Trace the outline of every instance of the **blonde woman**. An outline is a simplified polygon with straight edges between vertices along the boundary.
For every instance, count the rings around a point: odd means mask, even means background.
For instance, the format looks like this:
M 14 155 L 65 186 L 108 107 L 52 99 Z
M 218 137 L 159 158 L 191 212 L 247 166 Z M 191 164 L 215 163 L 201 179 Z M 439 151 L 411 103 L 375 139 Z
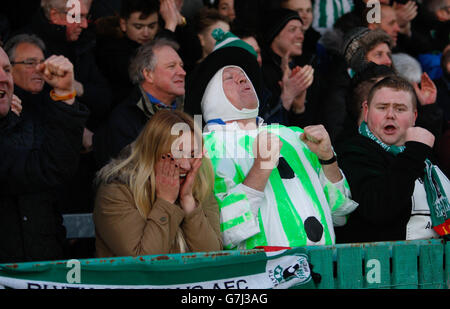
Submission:
M 113 160 L 99 171 L 96 181 L 98 188 L 93 215 L 96 229 L 96 257 L 133 256 L 172 253 L 212 251 L 223 250 L 219 224 L 219 210 L 213 194 L 214 176 L 210 160 L 201 154 L 202 144 L 201 129 L 194 130 L 194 120 L 184 112 L 163 110 L 156 113 L 149 121 L 134 143 L 124 149 L 118 159 Z M 184 131 L 176 131 L 176 135 L 171 134 L 173 128 L 178 128 Z

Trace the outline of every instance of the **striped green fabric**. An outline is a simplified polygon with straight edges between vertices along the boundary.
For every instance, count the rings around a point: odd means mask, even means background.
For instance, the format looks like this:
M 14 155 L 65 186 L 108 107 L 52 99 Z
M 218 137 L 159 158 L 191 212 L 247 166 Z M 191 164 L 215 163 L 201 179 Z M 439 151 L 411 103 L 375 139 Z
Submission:
M 205 145 L 214 167 L 216 181 L 214 190 L 221 214 L 221 228 L 226 249 L 251 249 L 257 246 L 284 246 L 293 247 L 322 244 L 334 244 L 333 213 L 337 212 L 341 216 L 354 210 L 356 204 L 350 198 L 350 192 L 345 178 L 339 186 L 328 182 L 316 155 L 309 150 L 299 137 L 304 130 L 277 125 L 261 126 L 258 130 L 230 130 L 225 126 L 215 126 L 216 130 L 204 134 Z M 264 192 L 256 192 L 242 184 L 253 165 L 253 145 L 258 133 L 266 130 L 277 135 L 283 143 L 281 151 L 284 167 L 290 170 L 291 178 L 280 174 L 279 166 L 273 170 L 266 185 Z M 319 240 L 315 239 L 311 240 L 304 223 L 309 218 L 321 225 L 322 233 Z
M 316 189 L 312 183 L 309 175 L 301 161 L 300 157 L 297 154 L 295 149 L 284 140 L 282 139 L 284 146 L 281 153 L 284 157 L 288 158 L 288 161 L 299 179 L 301 183 L 305 188 L 310 200 L 314 207 L 320 214 L 320 221 L 326 230 L 325 234 L 326 238 L 326 244 L 330 244 L 334 242 L 331 240 L 326 221 L 325 215 L 322 208 L 323 206 L 320 202 L 316 193 Z M 314 161 L 309 155 L 308 160 L 310 164 Z M 305 152 L 306 148 L 303 148 L 303 152 Z M 313 152 L 306 151 L 310 154 Z
M 295 249 L 270 252 L 266 252 L 262 250 L 237 251 L 197 252 L 178 254 L 163 254 L 132 257 L 121 257 L 58 261 L 45 261 L 22 263 L 0 264 L 0 289 L 113 289 L 174 289 L 185 290 L 186 294 L 193 289 L 272 289 L 305 288 L 311 289 L 315 287 L 309 263 L 309 257 L 306 253 L 306 248 L 293 248 Z M 171 296 L 179 304 L 184 302 L 176 293 Z M 215 303 L 226 303 L 224 297 Z M 291 276 L 282 276 L 287 272 Z M 212 301 L 209 306 L 214 307 Z
M 314 17 L 312 25 L 316 30 L 327 29 L 332 28 L 337 19 L 338 19 L 345 14 L 352 11 L 354 7 L 354 3 L 353 0 L 322 0 L 313 2 L 313 15 Z

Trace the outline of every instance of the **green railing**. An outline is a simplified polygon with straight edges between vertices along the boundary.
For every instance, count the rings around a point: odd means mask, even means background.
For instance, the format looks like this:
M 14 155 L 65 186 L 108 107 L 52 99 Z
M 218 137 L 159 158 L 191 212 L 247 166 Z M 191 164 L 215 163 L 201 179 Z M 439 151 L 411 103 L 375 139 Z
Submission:
M 351 244 L 343 244 L 331 246 L 306 247 L 314 272 L 321 274 L 321 282 L 316 286 L 321 289 L 437 289 L 450 288 L 450 243 L 446 243 L 442 240 L 425 240 L 369 243 Z
M 295 287 L 296 281 L 305 284 L 305 273 L 296 273 L 294 277 L 285 277 L 286 270 L 299 269 L 300 261 L 307 257 L 314 273 L 320 274 L 321 280 L 314 285 L 311 279 L 306 288 L 331 289 L 450 289 L 450 243 L 438 239 L 426 240 L 349 244 L 342 244 L 331 246 L 312 246 L 268 254 L 262 250 L 228 251 L 143 256 L 139 257 L 120 257 L 105 259 L 89 259 L 11 264 L 0 265 L 0 285 L 19 288 L 87 288 L 107 286 L 137 286 L 171 288 L 256 288 Z
M 306 247 L 311 263 L 314 267 L 314 271 L 321 275 L 321 282 L 316 286 L 321 289 L 435 289 L 450 288 L 450 243 L 446 243 L 442 240 L 427 240 L 386 242 L 351 244 L 344 244 L 332 246 L 316 246 Z M 68 235 L 75 237 L 94 237 L 94 231 L 92 218 L 90 214 L 64 216 Z
M 320 274 L 321 281 L 315 286 L 320 289 L 450 289 L 450 243 L 438 239 L 426 240 L 385 242 L 350 244 L 340 244 L 332 246 L 310 246 L 305 248 L 314 272 Z M 183 263 L 178 261 L 194 260 L 211 268 L 218 259 L 211 261 L 210 256 L 220 256 L 229 260 L 231 264 L 235 263 L 234 258 L 239 257 L 239 261 L 246 256 L 251 260 L 252 256 L 260 250 L 252 250 L 250 251 L 225 251 L 212 254 L 205 253 L 201 254 L 197 253 L 178 255 L 151 256 L 145 260 L 152 260 L 152 267 L 160 264 L 163 268 L 168 259 L 184 268 Z M 68 238 L 90 238 L 95 237 L 92 214 L 64 215 L 64 223 L 67 230 Z M 85 265 L 91 262 L 96 263 L 99 259 L 84 260 Z M 160 261 L 159 257 L 165 257 L 159 262 L 153 262 Z M 192 266 L 185 264 L 186 268 Z

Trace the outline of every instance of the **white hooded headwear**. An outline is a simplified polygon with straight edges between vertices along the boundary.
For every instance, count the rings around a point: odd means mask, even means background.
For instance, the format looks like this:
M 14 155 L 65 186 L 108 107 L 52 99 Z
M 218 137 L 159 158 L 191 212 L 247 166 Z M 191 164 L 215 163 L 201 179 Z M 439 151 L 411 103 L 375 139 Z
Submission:
M 201 103 L 202 113 L 206 124 L 212 120 L 220 120 L 224 122 L 234 120 L 257 118 L 258 114 L 259 108 L 259 101 L 254 88 L 250 80 L 244 70 L 237 66 L 225 66 L 216 72 L 216 73 L 209 82 L 204 93 Z M 251 85 L 257 101 L 257 107 L 254 109 L 248 109 L 244 108 L 240 110 L 235 107 L 228 99 L 224 93 L 222 81 L 223 70 L 230 67 L 239 68 L 244 74 Z

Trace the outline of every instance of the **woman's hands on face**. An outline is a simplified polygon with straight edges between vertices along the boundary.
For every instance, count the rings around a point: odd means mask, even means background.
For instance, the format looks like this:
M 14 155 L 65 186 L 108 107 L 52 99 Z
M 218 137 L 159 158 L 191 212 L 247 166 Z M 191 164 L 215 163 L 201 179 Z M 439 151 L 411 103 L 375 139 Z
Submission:
M 179 199 L 181 207 L 187 213 L 189 213 L 197 207 L 193 194 L 193 190 L 194 182 L 202 162 L 202 157 L 191 159 L 183 159 L 186 160 L 191 160 L 190 166 L 190 170 L 186 171 L 186 175 L 183 183 L 180 186 L 180 165 L 177 159 L 174 159 L 173 155 L 169 154 L 166 154 L 156 163 L 155 168 L 156 196 L 173 204 Z
M 178 198 L 180 189 L 179 166 L 175 161 L 171 154 L 164 154 L 155 165 L 155 184 L 156 196 L 169 202 L 173 204 Z
M 197 207 L 195 200 L 193 196 L 193 185 L 199 169 L 202 163 L 202 158 L 196 158 L 191 161 L 191 169 L 187 173 L 184 181 L 180 189 L 180 202 L 181 206 L 186 213 L 190 213 L 192 211 Z

